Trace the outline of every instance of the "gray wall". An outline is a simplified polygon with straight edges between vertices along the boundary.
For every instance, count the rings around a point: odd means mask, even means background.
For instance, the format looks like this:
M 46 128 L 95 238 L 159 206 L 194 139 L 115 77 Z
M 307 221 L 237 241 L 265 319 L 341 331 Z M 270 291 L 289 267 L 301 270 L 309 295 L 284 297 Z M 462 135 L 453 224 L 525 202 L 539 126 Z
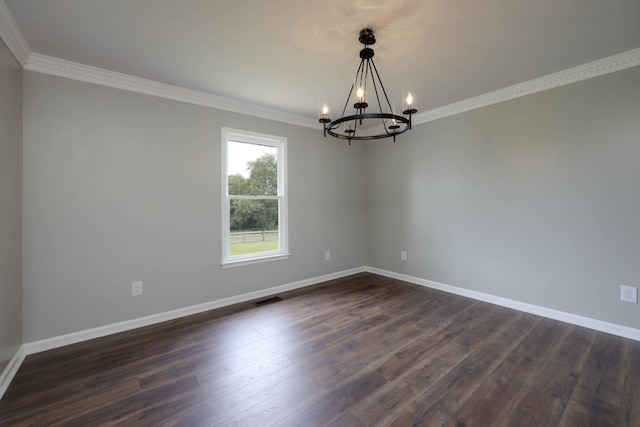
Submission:
M 41 74 L 24 71 L 24 341 L 29 342 L 215 300 L 365 265 L 363 246 L 364 241 L 363 148 L 323 139 L 320 131 L 231 113 Z M 221 202 L 220 147 L 221 126 L 288 137 L 290 248 L 292 256 L 287 260 L 221 269 Z M 131 281 L 144 280 L 144 296 L 130 297 Z M 324 262 L 324 250 L 332 250 L 332 261 Z
M 1 39 L 0 41 L 0 373 L 4 370 L 8 363 L 14 356 L 22 342 L 22 69 Z
M 416 126 L 412 132 L 399 138 L 398 143 L 375 142 L 366 146 L 367 228 L 366 258 L 368 265 L 442 283 L 640 329 L 640 306 L 620 301 L 620 284 L 640 287 L 640 67 L 622 71 Z M 400 262 L 400 252 L 408 250 L 408 261 Z
M 334 140 L 324 140 L 319 131 L 26 71 L 24 77 L 24 339 L 25 343 L 367 265 L 640 329 L 639 305 L 619 302 L 619 284 L 640 286 L 640 140 L 640 68 L 634 68 L 417 126 L 394 144 L 382 140 L 349 146 Z M 291 259 L 228 269 L 220 268 L 220 128 L 224 126 L 284 136 L 289 140 L 290 237 Z M 130 297 L 130 282 L 144 280 L 145 295 Z M 399 251 L 408 250 L 409 261 L 400 262 Z M 324 262 L 325 249 L 332 250 L 332 261 Z

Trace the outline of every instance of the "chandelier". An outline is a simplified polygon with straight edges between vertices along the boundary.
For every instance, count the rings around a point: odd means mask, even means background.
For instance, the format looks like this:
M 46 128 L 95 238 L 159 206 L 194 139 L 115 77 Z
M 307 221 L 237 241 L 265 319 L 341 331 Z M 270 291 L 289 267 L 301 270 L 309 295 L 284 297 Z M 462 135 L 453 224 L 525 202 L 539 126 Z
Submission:
M 348 95 L 340 118 L 333 120 L 329 118 L 329 109 L 326 103 L 322 106 L 322 114 L 319 121 L 323 126 L 324 137 L 328 134 L 339 139 L 347 139 L 350 145 L 352 140 L 371 140 L 392 137 L 394 142 L 397 136 L 411 129 L 411 116 L 418 111 L 414 107 L 413 95 L 408 92 L 402 112 L 403 116 L 397 115 L 392 106 L 373 60 L 374 52 L 369 46 L 374 45 L 376 41 L 374 31 L 368 28 L 360 31 L 359 40 L 364 46 L 359 55 L 361 59 L 355 78 Z M 354 95 L 354 114 L 347 115 L 347 108 Z M 370 100 L 374 105 L 372 109 L 377 108 L 376 112 L 367 112 L 368 105 Z

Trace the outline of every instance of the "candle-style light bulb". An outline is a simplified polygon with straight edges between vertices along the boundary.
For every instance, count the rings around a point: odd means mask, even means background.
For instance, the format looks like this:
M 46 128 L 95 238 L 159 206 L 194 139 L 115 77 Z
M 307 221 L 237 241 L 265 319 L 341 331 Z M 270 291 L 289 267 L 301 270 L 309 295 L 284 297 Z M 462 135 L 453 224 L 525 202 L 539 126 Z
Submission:
M 328 116 L 329 108 L 327 104 L 325 103 L 322 108 L 321 113 L 322 115 L 320 119 L 319 117 L 319 122 L 323 124 L 324 125 L 331 122 L 331 120 Z M 325 137 L 326 135 L 326 127 L 324 127 L 325 131 Z
M 359 87 L 357 90 L 357 95 L 358 99 L 362 102 L 364 97 L 364 91 L 362 87 Z
M 414 99 L 413 94 L 409 91 L 407 91 L 407 95 L 405 100 L 406 104 L 406 108 L 404 109 L 403 114 L 411 116 L 411 115 L 416 113 L 417 111 L 413 105 Z M 411 129 L 411 124 L 409 124 L 409 129 Z

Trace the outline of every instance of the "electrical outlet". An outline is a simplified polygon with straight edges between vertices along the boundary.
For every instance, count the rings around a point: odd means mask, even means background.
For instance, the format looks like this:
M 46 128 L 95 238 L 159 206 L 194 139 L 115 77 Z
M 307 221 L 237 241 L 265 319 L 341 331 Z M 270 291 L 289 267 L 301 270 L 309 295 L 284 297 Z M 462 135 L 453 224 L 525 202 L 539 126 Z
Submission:
M 132 296 L 138 296 L 143 294 L 143 283 L 142 281 L 138 281 L 136 282 L 132 282 L 131 288 L 131 292 Z
M 621 291 L 621 301 L 623 301 L 637 304 L 637 288 L 628 286 L 621 285 L 620 289 Z
M 331 259 L 331 255 L 330 250 L 326 250 L 325 253 L 325 261 L 327 261 Z
M 400 256 L 401 254 L 401 259 L 402 261 L 406 261 L 407 259 L 407 252 L 403 250 L 402 249 Z

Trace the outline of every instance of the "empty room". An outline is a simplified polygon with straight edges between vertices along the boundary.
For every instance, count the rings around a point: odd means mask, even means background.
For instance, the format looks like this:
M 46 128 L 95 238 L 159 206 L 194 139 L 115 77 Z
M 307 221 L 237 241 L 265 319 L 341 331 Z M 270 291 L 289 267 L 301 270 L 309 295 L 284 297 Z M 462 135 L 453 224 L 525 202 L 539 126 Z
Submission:
M 0 0 L 0 426 L 640 426 L 640 413 L 640 1 L 633 0 L 331 0 L 324 2 L 235 0 Z

